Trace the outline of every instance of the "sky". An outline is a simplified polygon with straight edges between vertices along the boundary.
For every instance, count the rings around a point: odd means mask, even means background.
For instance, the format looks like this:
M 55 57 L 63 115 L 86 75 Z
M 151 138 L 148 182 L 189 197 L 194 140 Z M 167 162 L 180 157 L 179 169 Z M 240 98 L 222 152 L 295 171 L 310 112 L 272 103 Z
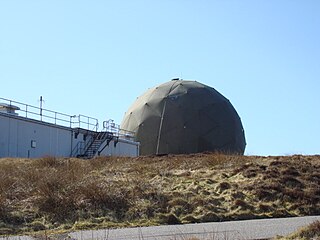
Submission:
M 149 88 L 156 86 L 175 78 L 198 81 L 214 88 L 230 100 L 241 118 L 245 131 L 247 145 L 245 155 L 269 155 L 320 154 L 320 48 L 320 1 L 316 0 L 135 0 L 27 0 L 0 0 L 0 97 L 38 106 L 40 95 L 44 98 L 43 108 L 73 115 L 81 114 L 98 118 L 101 126 L 104 120 L 113 119 L 120 124 L 126 110 L 135 100 Z

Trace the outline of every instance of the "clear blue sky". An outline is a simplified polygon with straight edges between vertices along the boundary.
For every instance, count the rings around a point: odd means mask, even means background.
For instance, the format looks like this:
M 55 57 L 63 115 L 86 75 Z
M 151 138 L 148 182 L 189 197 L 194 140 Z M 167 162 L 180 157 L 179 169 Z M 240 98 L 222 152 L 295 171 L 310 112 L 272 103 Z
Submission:
M 7 98 L 33 105 L 39 105 L 38 100 L 41 94 L 45 100 L 43 107 L 72 115 L 79 113 L 95 117 L 102 121 L 111 118 L 120 123 L 125 112 L 137 97 L 149 88 L 177 77 L 189 80 L 196 80 L 216 89 L 231 101 L 241 118 L 245 129 L 247 144 L 246 155 L 320 154 L 320 1 L 316 0 L 160 0 L 94 0 L 90 1 L 78 0 L 0 0 L 0 97 Z

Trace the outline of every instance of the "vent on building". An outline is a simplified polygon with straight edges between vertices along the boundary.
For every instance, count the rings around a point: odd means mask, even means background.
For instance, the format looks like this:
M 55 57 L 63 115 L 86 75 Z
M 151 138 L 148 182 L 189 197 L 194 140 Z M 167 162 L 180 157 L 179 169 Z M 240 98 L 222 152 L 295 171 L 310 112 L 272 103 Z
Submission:
M 1 113 L 5 113 L 14 115 L 18 115 L 19 114 L 15 112 L 16 110 L 20 110 L 20 108 L 16 106 L 9 104 L 4 103 L 0 103 L 0 111 Z

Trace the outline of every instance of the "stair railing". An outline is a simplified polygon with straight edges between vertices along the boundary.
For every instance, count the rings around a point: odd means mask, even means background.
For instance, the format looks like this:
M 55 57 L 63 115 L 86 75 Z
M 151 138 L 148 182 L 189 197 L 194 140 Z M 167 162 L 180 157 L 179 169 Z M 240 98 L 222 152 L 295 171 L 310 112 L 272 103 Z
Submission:
M 106 137 L 105 137 L 107 141 L 103 147 L 99 150 L 99 148 L 97 152 L 98 152 L 98 156 L 100 156 L 101 152 L 108 146 L 109 146 L 109 144 L 114 137 L 112 132 L 107 132 Z
M 84 154 L 84 143 L 85 143 L 84 141 L 80 141 L 80 143 L 79 141 L 73 149 L 71 153 L 71 157 L 75 157 L 80 156 Z
M 108 132 L 98 132 L 91 140 L 90 142 L 89 140 L 85 147 L 84 154 L 84 155 L 88 154 L 88 152 L 96 140 L 101 140 L 101 145 L 103 141 L 106 140 L 107 136 L 108 136 Z M 98 150 L 97 148 L 93 153 L 94 154 L 98 151 L 99 147 L 98 146 Z

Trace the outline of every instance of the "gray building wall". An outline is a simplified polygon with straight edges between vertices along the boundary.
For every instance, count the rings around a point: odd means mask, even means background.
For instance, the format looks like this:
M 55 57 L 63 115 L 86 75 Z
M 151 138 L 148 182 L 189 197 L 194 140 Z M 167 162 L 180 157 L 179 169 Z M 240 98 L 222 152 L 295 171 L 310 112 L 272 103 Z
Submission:
M 134 157 L 139 156 L 139 145 L 141 145 L 137 142 L 128 141 L 124 139 L 118 139 L 118 140 L 115 146 L 115 139 L 114 139 L 110 141 L 109 145 L 106 145 L 107 141 L 104 142 L 100 147 L 98 151 L 98 153 L 99 151 L 101 156 L 127 156 Z
M 72 148 L 78 141 L 82 140 L 82 135 L 75 139 L 74 138 L 73 130 L 70 128 L 43 122 L 31 119 L 8 114 L 4 114 L 0 113 L 0 157 L 19 157 L 26 158 L 42 157 L 47 155 L 54 156 L 70 156 Z
M 94 132 L 80 128 L 71 128 L 58 125 L 11 114 L 0 112 L 0 157 L 37 158 L 47 156 L 64 157 L 77 156 L 77 147 L 85 145 L 92 140 Z M 101 145 L 101 149 L 106 146 L 100 154 L 102 156 L 139 156 L 139 143 L 125 140 L 120 138 L 115 146 L 113 139 L 107 147 L 105 142 Z

